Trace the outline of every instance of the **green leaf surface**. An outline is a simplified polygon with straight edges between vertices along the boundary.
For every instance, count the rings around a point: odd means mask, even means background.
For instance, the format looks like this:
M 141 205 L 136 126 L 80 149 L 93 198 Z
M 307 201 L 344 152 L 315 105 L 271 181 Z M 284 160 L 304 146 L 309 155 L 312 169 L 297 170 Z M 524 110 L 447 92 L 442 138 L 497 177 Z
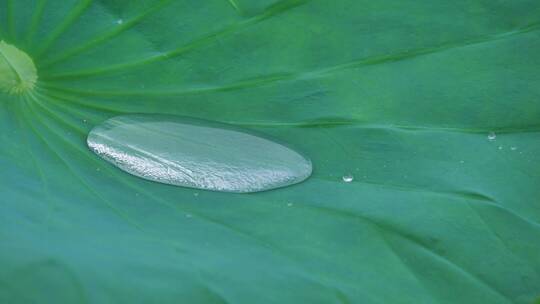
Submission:
M 379 0 L 207 0 L 203 1 L 173 0 L 0 0 L 0 39 L 27 53 L 37 66 L 37 85 L 23 94 L 0 94 L 0 303 L 464 303 L 534 303 L 540 294 L 540 3 L 536 0 L 495 1 L 491 0 Z M 312 159 L 315 171 L 308 181 L 291 187 L 253 194 L 218 193 L 159 184 L 134 177 L 101 160 L 85 147 L 87 133 L 96 125 L 117 114 L 148 113 L 174 114 L 225 122 L 260 131 L 298 147 Z M 349 184 L 341 179 L 349 173 L 355 177 Z M 496 140 L 487 140 L 489 132 L 496 132 Z

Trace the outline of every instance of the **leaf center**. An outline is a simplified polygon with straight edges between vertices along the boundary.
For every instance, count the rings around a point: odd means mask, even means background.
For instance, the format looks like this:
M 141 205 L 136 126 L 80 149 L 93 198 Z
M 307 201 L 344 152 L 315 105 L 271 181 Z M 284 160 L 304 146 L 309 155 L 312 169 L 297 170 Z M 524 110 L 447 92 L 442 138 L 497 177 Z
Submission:
M 33 61 L 27 54 L 14 46 L 6 43 L 4 41 L 0 41 L 0 91 L 11 94 L 21 94 L 32 90 L 34 87 L 37 80 L 37 71 Z

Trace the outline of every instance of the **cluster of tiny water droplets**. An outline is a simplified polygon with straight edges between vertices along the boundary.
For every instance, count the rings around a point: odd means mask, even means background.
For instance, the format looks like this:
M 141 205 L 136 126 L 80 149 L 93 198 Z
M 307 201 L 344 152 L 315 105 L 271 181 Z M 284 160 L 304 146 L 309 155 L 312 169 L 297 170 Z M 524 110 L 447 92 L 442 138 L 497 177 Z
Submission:
M 116 164 L 121 168 L 125 170 L 128 170 L 149 176 L 158 180 L 162 180 L 175 177 L 171 174 L 171 171 L 161 165 L 160 163 L 156 162 L 120 151 L 110 146 L 90 141 L 89 146 L 96 154 L 105 159 Z

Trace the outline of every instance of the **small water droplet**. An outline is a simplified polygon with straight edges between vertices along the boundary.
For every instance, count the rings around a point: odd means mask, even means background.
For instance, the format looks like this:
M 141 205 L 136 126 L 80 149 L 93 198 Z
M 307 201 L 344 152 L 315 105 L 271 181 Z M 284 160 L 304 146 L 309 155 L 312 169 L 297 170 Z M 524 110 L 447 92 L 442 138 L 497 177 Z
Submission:
M 185 217 L 188 218 L 192 218 L 192 214 L 186 214 Z
M 83 123 L 87 123 L 87 119 L 83 119 Z
M 287 207 L 292 207 L 293 205 L 293 203 L 287 203 Z
M 463 160 L 458 161 L 462 164 L 464 164 L 466 162 Z
M 347 183 L 349 183 L 353 181 L 354 180 L 354 176 L 353 176 L 349 174 L 345 175 L 342 178 L 343 181 Z
M 512 151 L 516 151 L 517 149 L 517 147 L 513 146 L 510 148 Z
M 233 126 L 221 123 L 169 115 L 135 114 L 115 117 L 92 129 L 87 139 L 88 147 L 100 157 L 129 173 L 142 178 L 162 183 L 193 188 L 227 192 L 247 193 L 268 190 L 287 186 L 301 182 L 311 175 L 312 165 L 309 159 L 287 146 L 260 134 Z
M 196 197 L 200 195 L 198 194 L 200 193 L 196 192 L 192 195 L 195 196 L 196 196 Z
M 498 150 L 502 150 L 504 148 L 502 146 L 498 146 Z
M 123 24 L 123 20 L 121 19 L 119 19 L 115 22 L 120 25 Z
M 496 135 L 495 132 L 490 132 L 487 137 L 489 139 L 487 140 L 494 141 L 496 139 Z

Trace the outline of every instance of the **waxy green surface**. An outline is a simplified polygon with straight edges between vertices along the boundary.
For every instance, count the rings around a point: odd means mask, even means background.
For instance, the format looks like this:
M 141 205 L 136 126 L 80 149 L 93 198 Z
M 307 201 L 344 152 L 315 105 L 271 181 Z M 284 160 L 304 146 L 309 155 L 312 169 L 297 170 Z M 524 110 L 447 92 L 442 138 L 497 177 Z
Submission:
M 0 0 L 0 39 L 27 54 L 35 64 L 38 80 L 26 94 L 0 94 L 0 303 L 368 303 L 534 303 L 540 295 L 540 5 L 537 0 L 496 1 L 390 0 L 373 1 L 353 0 L 234 0 L 180 1 Z M 297 147 L 312 159 L 315 169 L 311 178 L 295 186 L 246 195 L 197 190 L 161 184 L 131 176 L 99 158 L 86 147 L 86 137 L 92 128 L 113 117 L 131 113 L 180 115 L 224 122 L 263 132 Z M 354 176 L 351 182 L 343 182 L 343 176 Z M 496 140 L 487 139 L 495 131 Z

